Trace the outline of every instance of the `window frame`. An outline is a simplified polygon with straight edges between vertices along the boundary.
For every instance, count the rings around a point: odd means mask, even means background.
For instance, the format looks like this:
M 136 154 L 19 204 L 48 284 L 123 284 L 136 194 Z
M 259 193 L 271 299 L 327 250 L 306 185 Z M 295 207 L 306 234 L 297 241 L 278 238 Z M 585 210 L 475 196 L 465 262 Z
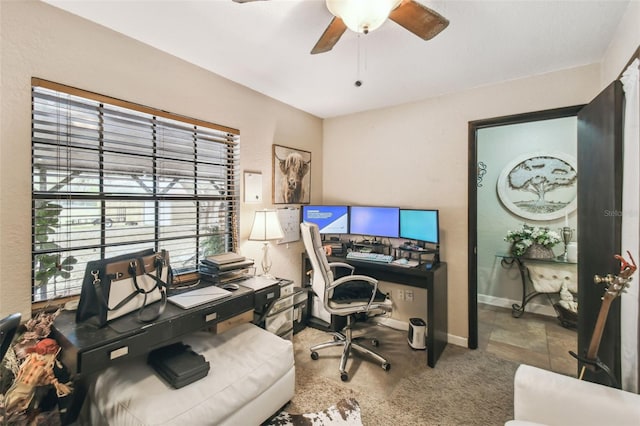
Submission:
M 82 249 L 92 249 L 100 259 L 122 253 L 117 250 L 142 245 L 159 250 L 172 243 L 188 252 L 192 248 L 195 252 L 184 268 L 174 268 L 176 273 L 194 271 L 203 256 L 237 250 L 240 206 L 240 134 L 239 130 L 33 77 L 32 82 L 32 253 L 32 303 L 80 294 L 87 255 L 78 256 L 84 260 L 73 265 L 73 278 L 64 277 L 65 261 Z M 99 205 L 99 218 L 99 243 L 94 230 L 89 247 L 82 247 L 79 236 L 69 230 L 77 216 L 72 216 L 73 205 L 94 202 Z M 117 206 L 125 203 L 143 204 L 145 229 L 124 229 L 115 237 L 110 235 L 109 225 L 112 221 L 107 206 L 111 204 Z M 64 98 L 69 105 L 69 99 L 81 98 L 88 106 L 90 119 L 100 124 L 95 136 L 87 137 L 76 123 L 80 121 L 69 106 L 59 106 Z M 134 118 L 128 124 L 134 131 L 147 132 L 152 136 L 118 133 L 113 140 L 101 114 L 122 111 L 125 116 Z M 53 275 L 54 283 L 44 281 L 45 291 L 41 290 L 36 275 L 43 265 L 38 261 L 48 254 L 57 256 L 56 264 L 62 273 Z M 49 90 L 59 94 L 58 104 L 50 99 L 45 100 L 68 113 L 66 124 L 46 123 L 42 118 L 50 105 L 42 106 Z M 53 245 L 41 243 L 49 237 L 37 217 L 38 212 L 53 212 L 57 202 L 66 216 L 56 216 L 52 232 Z M 119 153 L 104 146 L 110 144 L 123 146 L 130 144 L 145 153 L 125 152 L 121 157 L 134 163 L 117 163 Z M 126 167 L 140 167 L 138 161 L 151 172 L 143 175 L 138 170 L 128 183 Z M 161 129 L 173 135 L 160 147 L 155 129 Z M 86 166 L 88 153 L 98 160 L 97 172 Z M 80 191 L 73 191 L 73 181 L 80 179 L 94 182 L 80 184 Z M 137 241 L 133 237 L 150 233 L 153 227 L 153 237 Z M 105 191 L 108 182 L 112 182 L 116 194 Z M 60 232 L 56 238 L 56 228 L 67 228 L 66 234 Z M 42 210 L 43 201 L 55 201 Z M 65 282 L 58 291 L 56 280 Z M 49 174 L 59 180 L 51 183 Z M 216 244 L 207 245 L 207 238 Z M 174 186 L 180 186 L 180 191 L 173 190 Z

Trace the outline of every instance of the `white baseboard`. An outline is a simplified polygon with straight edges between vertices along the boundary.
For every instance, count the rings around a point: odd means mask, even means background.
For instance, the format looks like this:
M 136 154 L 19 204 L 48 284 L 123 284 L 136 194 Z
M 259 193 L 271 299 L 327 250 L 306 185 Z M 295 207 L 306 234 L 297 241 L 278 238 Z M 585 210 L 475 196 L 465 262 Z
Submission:
M 408 322 L 386 317 L 376 317 L 372 321 L 385 326 L 398 330 L 404 331 L 408 331 L 409 327 Z M 448 343 L 464 347 L 468 347 L 468 339 L 463 337 L 448 334 L 447 341 L 448 339 Z
M 408 331 L 409 327 L 408 322 L 403 321 L 395 319 L 388 317 L 378 317 L 373 319 L 373 322 L 398 330 L 404 331 Z
M 543 295 L 536 297 L 542 301 L 547 302 L 546 304 L 536 303 L 536 300 L 528 302 L 525 308 L 525 312 L 529 312 L 552 317 L 557 317 L 557 314 L 552 306 L 548 304 L 548 299 Z M 496 297 L 487 295 L 478 294 L 477 299 L 478 303 L 484 303 L 490 305 L 511 309 L 513 304 L 518 304 L 519 306 L 522 302 L 521 300 L 517 301 L 509 299 Z
M 468 346 L 468 338 L 448 334 L 448 344 L 451 344 L 467 348 Z
M 544 295 L 540 295 L 535 299 L 527 304 L 525 308 L 525 312 L 533 313 L 553 317 L 557 317 L 555 310 L 549 303 L 549 301 Z M 511 309 L 513 304 L 522 304 L 521 300 L 518 301 L 510 299 L 478 294 L 477 301 L 480 303 Z M 386 317 L 378 317 L 373 320 L 380 324 L 397 330 L 408 331 L 409 326 L 408 322 Z M 468 347 L 468 338 L 450 334 L 447 335 L 448 343 L 463 347 Z M 537 303 L 538 298 L 540 301 L 546 303 Z

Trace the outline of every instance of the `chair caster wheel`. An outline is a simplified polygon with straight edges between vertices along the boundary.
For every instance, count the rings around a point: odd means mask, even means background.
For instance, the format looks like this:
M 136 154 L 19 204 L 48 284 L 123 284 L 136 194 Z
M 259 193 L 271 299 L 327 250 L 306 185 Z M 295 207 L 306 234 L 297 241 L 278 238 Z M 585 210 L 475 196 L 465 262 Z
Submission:
M 379 345 L 379 340 L 377 339 L 372 339 L 372 341 L 371 342 L 374 347 L 378 347 Z
M 317 352 L 313 351 L 312 353 L 311 351 L 311 359 L 314 360 L 318 360 L 319 356 Z
M 389 371 L 391 367 L 390 363 L 383 363 L 382 365 L 382 369 L 385 371 Z
M 347 373 L 345 372 L 346 373 L 341 373 L 340 377 L 343 382 L 349 381 L 348 380 L 349 378 Z

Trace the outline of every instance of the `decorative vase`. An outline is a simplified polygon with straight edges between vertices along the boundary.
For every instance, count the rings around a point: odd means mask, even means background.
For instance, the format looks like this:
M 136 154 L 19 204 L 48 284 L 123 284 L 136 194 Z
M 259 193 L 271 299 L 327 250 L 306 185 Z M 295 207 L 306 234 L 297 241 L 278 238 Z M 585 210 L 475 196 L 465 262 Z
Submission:
M 552 249 L 539 244 L 533 244 L 528 247 L 523 256 L 524 257 L 534 259 L 554 259 L 555 255 Z

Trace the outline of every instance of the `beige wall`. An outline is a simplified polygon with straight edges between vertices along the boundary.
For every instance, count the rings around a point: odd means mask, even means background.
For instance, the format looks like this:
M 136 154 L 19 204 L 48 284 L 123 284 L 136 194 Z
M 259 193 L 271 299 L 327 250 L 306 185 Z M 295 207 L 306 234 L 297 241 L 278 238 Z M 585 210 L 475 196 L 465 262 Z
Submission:
M 598 93 L 600 81 L 598 64 L 509 82 L 409 104 L 325 120 L 324 125 L 324 168 L 323 172 L 324 202 L 336 202 L 440 209 L 440 216 L 442 260 L 448 262 L 449 330 L 451 342 L 465 345 L 468 336 L 467 275 L 467 215 L 468 121 L 586 103 Z
M 640 45 L 640 0 L 632 0 L 629 5 L 625 14 L 618 27 L 615 35 L 609 46 L 601 64 L 601 88 L 606 87 L 620 75 L 626 66 L 632 55 Z
M 114 32 L 42 3 L 30 1 L 0 1 L 0 83 L 0 316 L 17 311 L 30 315 L 31 174 L 30 170 L 30 78 L 34 76 L 239 129 L 241 133 L 241 167 L 246 170 L 262 171 L 264 205 L 243 204 L 241 211 L 241 240 L 247 240 L 254 210 L 271 206 L 271 145 L 275 143 L 312 151 L 312 201 L 319 202 L 322 190 L 322 125 L 321 120 Z M 299 281 L 301 242 L 274 247 L 272 273 Z M 244 254 L 260 261 L 261 243 L 245 242 L 241 247 Z

